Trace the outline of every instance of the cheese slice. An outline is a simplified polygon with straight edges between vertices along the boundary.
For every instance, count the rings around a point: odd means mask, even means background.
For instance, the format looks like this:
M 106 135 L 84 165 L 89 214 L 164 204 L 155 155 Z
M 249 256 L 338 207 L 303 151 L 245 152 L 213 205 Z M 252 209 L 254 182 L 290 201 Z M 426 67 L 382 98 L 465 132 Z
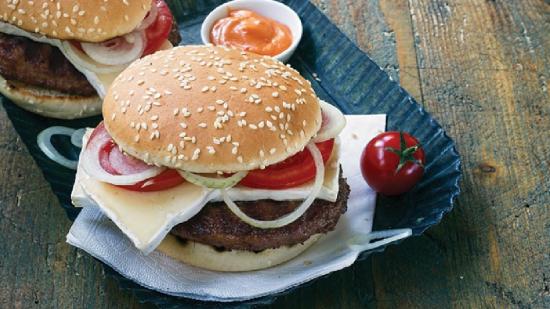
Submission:
M 74 67 L 84 75 L 97 92 L 99 97 L 102 98 L 105 96 L 107 90 L 114 80 L 126 66 L 120 66 L 120 69 L 110 73 L 101 73 L 95 72 L 84 67 L 75 61 L 75 57 L 86 57 L 85 61 L 93 63 L 95 62 L 96 66 L 100 66 L 106 67 L 106 65 L 99 64 L 87 56 L 69 52 L 65 46 L 63 41 L 56 39 L 49 38 L 40 34 L 28 32 L 21 29 L 8 23 L 0 22 L 0 32 L 17 36 L 25 37 L 34 41 L 48 44 L 57 47 L 63 54 L 74 66 Z M 173 47 L 169 41 L 165 41 L 159 50 L 169 49 Z
M 134 244 L 138 249 L 147 254 L 153 251 L 162 241 L 174 226 L 188 220 L 198 213 L 209 201 L 222 201 L 220 191 L 201 187 L 185 182 L 180 185 L 170 189 L 154 192 L 136 192 L 122 189 L 93 179 L 82 167 L 79 162 L 74 188 L 71 196 L 73 204 L 78 207 L 99 207 L 119 228 Z M 241 186 L 232 187 L 226 191 L 234 201 L 247 201 L 269 199 L 280 201 L 305 199 L 311 190 L 312 183 L 293 188 L 278 190 L 254 189 Z M 339 187 L 339 177 L 340 169 L 339 162 L 340 144 L 337 139 L 331 158 L 326 165 L 324 183 L 318 198 L 334 202 L 337 198 Z M 83 140 L 84 146 L 92 130 L 88 130 Z

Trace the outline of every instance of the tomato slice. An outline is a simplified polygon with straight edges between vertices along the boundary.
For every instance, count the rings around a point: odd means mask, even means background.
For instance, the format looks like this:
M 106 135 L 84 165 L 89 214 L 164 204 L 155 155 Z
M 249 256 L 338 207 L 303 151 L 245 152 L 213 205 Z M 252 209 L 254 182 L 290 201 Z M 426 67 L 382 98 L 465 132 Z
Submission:
M 121 186 L 117 186 L 128 190 L 142 192 L 147 192 L 160 191 L 168 189 L 179 185 L 185 181 L 176 170 L 168 169 L 157 176 L 151 178 L 144 181 L 139 182 L 133 185 Z
M 144 51 L 143 56 L 151 54 L 159 50 L 162 45 L 167 39 L 171 31 L 174 20 L 174 18 L 167 4 L 162 0 L 154 0 L 153 6 L 154 5 L 157 7 L 158 13 L 156 20 L 145 30 L 146 40 L 147 38 L 147 44 Z
M 264 169 L 251 170 L 248 174 L 239 184 L 253 188 L 276 189 L 283 189 L 295 187 L 308 182 L 315 178 L 316 170 L 313 158 L 308 150 L 304 150 L 285 160 L 279 163 L 269 166 Z M 328 161 L 334 147 L 334 139 L 330 139 L 316 144 L 322 155 L 324 163 Z
M 113 175 L 128 175 L 138 173 L 150 168 L 146 163 L 136 158 L 126 155 L 119 149 L 114 141 L 110 140 L 101 147 L 99 151 L 99 162 L 102 168 L 107 172 Z M 132 185 L 115 185 L 118 187 L 133 191 L 148 192 L 165 190 L 177 186 L 185 181 L 176 170 L 168 169 L 156 176 L 136 183 Z M 102 133 L 106 130 L 102 121 L 94 130 L 90 136 L 90 142 L 98 134 Z

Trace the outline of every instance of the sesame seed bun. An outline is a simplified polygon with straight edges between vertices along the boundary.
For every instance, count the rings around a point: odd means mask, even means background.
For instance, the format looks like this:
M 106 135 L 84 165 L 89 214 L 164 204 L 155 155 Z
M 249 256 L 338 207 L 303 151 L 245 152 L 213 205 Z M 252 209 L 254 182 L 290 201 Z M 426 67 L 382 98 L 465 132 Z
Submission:
M 118 145 L 129 154 L 151 164 L 200 173 L 243 171 L 260 168 L 279 162 L 302 150 L 319 130 L 321 123 L 321 111 L 319 101 L 310 84 L 298 72 L 275 59 L 224 47 L 204 46 L 184 46 L 153 54 L 133 63 L 115 79 L 104 100 L 103 111 L 106 128 Z
M 138 26 L 151 8 L 151 0 L 91 0 L 55 1 L 47 0 L 21 1 L 0 1 L 0 20 L 14 25 L 29 32 L 39 33 L 49 37 L 64 40 L 75 40 L 89 42 L 101 42 L 117 36 L 128 34 Z
M 190 265 L 214 271 L 232 272 L 249 271 L 269 268 L 281 264 L 294 258 L 303 252 L 321 238 L 321 234 L 313 235 L 303 243 L 290 246 L 285 246 L 256 252 L 240 250 L 232 250 L 220 251 L 211 246 L 191 241 L 180 241 L 176 236 L 168 235 L 159 246 L 157 250 L 172 258 Z
M 86 97 L 82 96 L 66 94 L 59 92 L 45 89 L 14 81 L 7 81 L 0 75 L 0 93 L 22 108 L 29 111 L 43 116 L 61 119 L 74 119 L 87 117 L 97 115 L 101 113 L 101 99 L 97 96 Z

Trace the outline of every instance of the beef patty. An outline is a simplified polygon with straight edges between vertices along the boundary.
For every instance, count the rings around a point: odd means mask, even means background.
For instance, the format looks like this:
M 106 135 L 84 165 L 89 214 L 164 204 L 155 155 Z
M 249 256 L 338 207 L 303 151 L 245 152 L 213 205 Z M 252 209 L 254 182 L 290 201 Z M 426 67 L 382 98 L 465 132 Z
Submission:
M 70 94 L 85 96 L 91 96 L 96 95 L 96 91 L 89 83 L 85 76 L 74 67 L 65 57 L 58 48 L 48 44 L 35 42 L 27 38 L 0 33 L 0 73 L 5 79 L 18 81 L 27 84 Z
M 98 95 L 96 91 L 88 81 L 85 76 L 74 67 L 65 57 L 58 48 L 48 44 L 36 42 L 23 37 L 0 33 L 0 73 L 5 79 L 17 81 L 30 85 L 57 91 L 68 94 L 83 96 L 93 96 Z M 174 23 L 168 40 L 174 45 L 180 44 L 181 38 L 177 29 L 177 25 Z
M 170 233 L 184 240 L 189 240 L 204 244 L 211 245 L 220 249 L 234 249 L 252 251 L 260 251 L 270 248 L 276 248 L 281 246 L 302 243 L 314 234 L 325 233 L 333 230 L 341 214 L 345 213 L 350 190 L 344 178 L 340 175 L 338 196 L 336 202 L 332 202 L 316 199 L 303 216 L 292 223 L 281 228 L 267 229 L 256 228 L 246 223 L 233 214 L 223 202 L 208 203 L 198 214 L 191 219 L 174 227 Z M 302 201 L 286 201 L 261 200 L 248 202 L 238 202 L 239 207 L 248 215 L 258 220 L 273 220 L 289 213 L 298 207 Z

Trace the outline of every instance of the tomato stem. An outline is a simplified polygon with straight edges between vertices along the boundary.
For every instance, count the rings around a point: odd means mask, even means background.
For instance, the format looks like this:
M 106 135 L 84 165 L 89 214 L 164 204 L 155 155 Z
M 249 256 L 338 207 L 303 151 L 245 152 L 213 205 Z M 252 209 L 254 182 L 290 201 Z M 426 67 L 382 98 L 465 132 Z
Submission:
M 396 149 L 392 147 L 386 147 L 385 150 L 392 152 L 399 156 L 399 162 L 397 167 L 394 174 L 396 174 L 409 162 L 416 164 L 423 168 L 424 168 L 423 163 L 415 158 L 414 159 L 414 155 L 417 151 L 421 147 L 417 144 L 410 147 L 407 147 L 405 139 L 402 131 L 400 131 L 400 149 Z

